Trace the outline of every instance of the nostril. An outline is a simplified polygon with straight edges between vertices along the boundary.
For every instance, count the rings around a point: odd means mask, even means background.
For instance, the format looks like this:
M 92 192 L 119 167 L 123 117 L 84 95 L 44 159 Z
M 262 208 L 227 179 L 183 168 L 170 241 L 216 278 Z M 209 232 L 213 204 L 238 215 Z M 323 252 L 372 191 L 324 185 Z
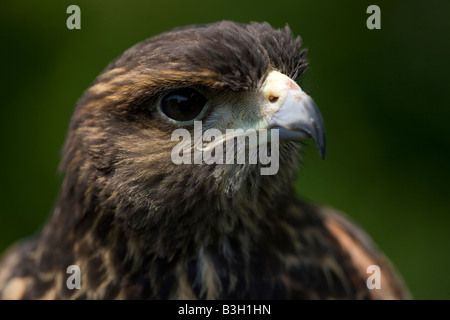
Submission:
M 277 96 L 270 95 L 269 97 L 269 101 L 272 103 L 274 103 L 278 101 L 279 97 Z

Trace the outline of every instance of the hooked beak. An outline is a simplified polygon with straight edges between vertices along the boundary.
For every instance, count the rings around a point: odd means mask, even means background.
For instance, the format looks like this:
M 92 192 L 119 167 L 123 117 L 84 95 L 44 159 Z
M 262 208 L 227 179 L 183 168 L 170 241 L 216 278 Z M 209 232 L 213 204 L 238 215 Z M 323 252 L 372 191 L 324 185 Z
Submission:
M 326 151 L 326 138 L 324 122 L 322 116 L 313 99 L 304 92 L 301 89 L 294 81 L 285 75 L 273 70 L 268 76 L 262 91 L 269 101 L 273 101 L 275 111 L 268 124 L 268 129 L 279 129 L 279 138 L 282 140 L 288 140 L 301 141 L 310 138 L 314 140 L 319 151 L 321 158 L 324 159 Z

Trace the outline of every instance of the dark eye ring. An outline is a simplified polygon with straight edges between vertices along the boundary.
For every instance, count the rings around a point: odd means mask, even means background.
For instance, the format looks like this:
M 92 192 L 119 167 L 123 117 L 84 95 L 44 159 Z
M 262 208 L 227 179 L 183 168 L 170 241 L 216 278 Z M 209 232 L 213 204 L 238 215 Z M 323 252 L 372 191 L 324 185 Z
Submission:
M 182 88 L 171 91 L 167 94 L 160 100 L 159 105 L 159 110 L 167 117 L 175 121 L 180 122 L 186 122 L 191 121 L 199 117 L 205 107 L 207 101 L 206 97 L 196 90 L 191 88 Z

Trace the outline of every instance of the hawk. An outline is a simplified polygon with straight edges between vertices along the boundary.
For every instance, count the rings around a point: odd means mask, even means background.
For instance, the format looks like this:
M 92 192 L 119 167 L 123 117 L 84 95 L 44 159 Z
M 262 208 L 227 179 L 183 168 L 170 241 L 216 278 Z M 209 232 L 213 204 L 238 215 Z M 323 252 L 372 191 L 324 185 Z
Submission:
M 313 138 L 321 155 L 325 155 L 326 139 L 323 119 L 313 100 L 296 83 L 307 67 L 306 52 L 301 47 L 301 37 L 294 37 L 289 28 L 274 29 L 267 23 L 242 24 L 229 21 L 183 27 L 156 36 L 135 45 L 108 65 L 81 97 L 73 113 L 62 153 L 61 170 L 65 177 L 53 213 L 42 229 L 33 236 L 14 245 L 5 253 L 0 263 L 0 298 L 6 299 L 408 299 L 407 289 L 389 261 L 377 248 L 365 232 L 336 210 L 307 202 L 296 196 L 292 186 L 298 169 L 304 139 Z M 175 163 L 172 156 L 192 150 L 204 152 L 212 142 L 215 147 L 224 147 L 224 154 L 214 149 L 214 159 L 236 159 L 239 151 L 247 151 L 242 161 L 189 162 Z M 202 141 L 199 149 L 192 143 L 178 150 L 180 139 L 173 139 L 177 128 L 193 135 L 198 122 L 203 135 L 209 128 L 223 132 L 233 129 L 235 134 Z M 249 151 L 265 149 L 279 165 L 272 174 L 261 174 L 267 163 L 249 163 Z M 375 265 L 380 269 L 381 288 L 369 288 L 367 268 Z M 245 134 L 249 128 L 256 132 L 257 145 L 250 145 L 249 139 L 239 148 L 227 149 Z M 79 267 L 80 287 L 72 289 L 68 284 L 69 266 Z M 263 132 L 269 133 L 266 140 L 261 138 Z

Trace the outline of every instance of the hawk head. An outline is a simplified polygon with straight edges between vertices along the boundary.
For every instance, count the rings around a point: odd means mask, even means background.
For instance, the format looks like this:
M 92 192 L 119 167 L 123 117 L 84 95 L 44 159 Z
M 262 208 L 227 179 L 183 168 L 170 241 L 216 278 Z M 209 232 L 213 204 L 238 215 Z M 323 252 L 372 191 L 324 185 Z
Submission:
M 79 101 L 73 115 L 63 152 L 64 157 L 61 168 L 65 175 L 61 198 L 61 211 L 74 212 L 64 220 L 68 226 L 86 221 L 86 229 L 93 225 L 105 225 L 104 221 L 117 227 L 139 248 L 160 257 L 171 256 L 194 249 L 199 242 L 213 241 L 222 235 L 259 224 L 272 208 L 282 205 L 283 197 L 291 193 L 291 186 L 300 158 L 301 141 L 310 137 L 314 139 L 322 156 L 325 152 L 325 138 L 323 120 L 313 101 L 296 83 L 307 65 L 300 38 L 293 37 L 288 27 L 282 30 L 275 30 L 267 23 L 242 24 L 225 21 L 219 23 L 191 26 L 173 30 L 139 43 L 122 54 L 101 73 Z M 278 162 L 274 174 L 264 175 L 261 170 L 272 164 L 259 161 L 249 164 L 251 152 L 263 148 Z M 238 146 L 238 139 L 247 136 L 249 132 L 256 133 L 256 145 L 250 145 L 250 138 L 238 147 L 227 149 L 230 145 Z M 208 130 L 225 135 L 205 138 Z M 175 155 L 187 160 L 180 164 L 173 160 Z M 216 161 L 204 162 L 206 152 Z M 238 156 L 240 151 L 248 151 L 239 163 Z M 200 133 L 203 139 L 198 145 L 195 136 Z M 204 154 L 198 162 L 195 158 L 196 154 Z M 175 133 L 188 133 L 191 139 Z M 267 140 L 261 139 L 262 133 L 267 133 Z M 280 139 L 275 151 L 273 143 Z M 102 224 L 94 219 L 102 219 Z

